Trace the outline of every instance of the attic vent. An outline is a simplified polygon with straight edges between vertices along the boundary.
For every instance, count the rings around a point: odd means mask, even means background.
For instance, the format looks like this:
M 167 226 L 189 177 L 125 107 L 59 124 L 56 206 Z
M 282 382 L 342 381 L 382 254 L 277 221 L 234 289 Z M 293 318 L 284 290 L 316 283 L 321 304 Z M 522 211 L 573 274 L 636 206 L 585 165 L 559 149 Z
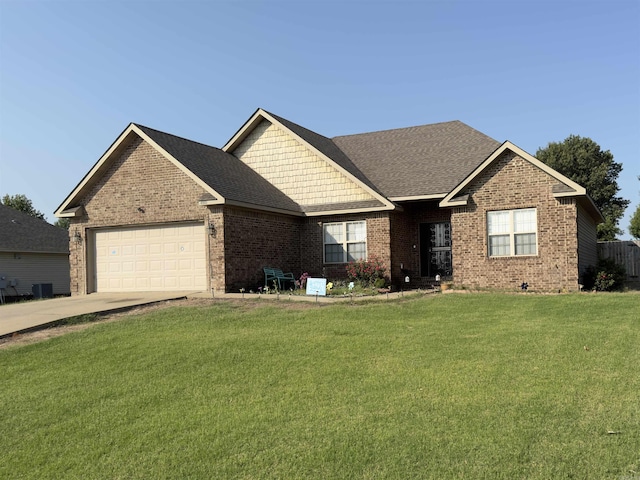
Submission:
M 559 201 L 561 205 L 573 205 L 574 203 L 574 199 L 572 198 L 561 198 L 557 200 Z
M 466 213 L 468 212 L 468 208 L 466 207 L 457 207 L 453 208 L 453 213 L 456 214 Z

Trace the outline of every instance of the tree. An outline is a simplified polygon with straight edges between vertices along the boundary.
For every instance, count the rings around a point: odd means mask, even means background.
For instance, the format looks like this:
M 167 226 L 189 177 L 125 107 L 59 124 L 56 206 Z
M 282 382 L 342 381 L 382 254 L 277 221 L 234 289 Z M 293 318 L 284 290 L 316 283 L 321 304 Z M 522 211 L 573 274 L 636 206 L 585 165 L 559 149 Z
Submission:
M 59 219 L 55 221 L 54 226 L 55 226 L 69 230 L 70 225 L 70 221 L 69 218 L 59 218 Z
M 31 200 L 23 194 L 18 194 L 11 196 L 7 194 L 2 198 L 2 204 L 9 207 L 27 214 L 33 217 L 40 219 L 45 220 L 45 215 L 39 211 L 34 208 Z
M 622 169 L 622 164 L 614 162 L 614 158 L 610 151 L 602 151 L 599 145 L 590 138 L 571 135 L 560 143 L 550 142 L 547 147 L 538 149 L 536 157 L 543 162 L 580 185 L 586 188 L 587 192 L 601 211 L 606 222 L 598 225 L 598 240 L 605 241 L 615 240 L 616 236 L 624 233 L 617 225 L 630 201 L 616 195 L 620 189 L 617 183 L 617 179 Z
M 640 239 L 640 204 L 636 209 L 631 219 L 629 227 L 629 231 L 631 235 L 635 238 Z M 640 176 L 638 178 L 640 181 Z

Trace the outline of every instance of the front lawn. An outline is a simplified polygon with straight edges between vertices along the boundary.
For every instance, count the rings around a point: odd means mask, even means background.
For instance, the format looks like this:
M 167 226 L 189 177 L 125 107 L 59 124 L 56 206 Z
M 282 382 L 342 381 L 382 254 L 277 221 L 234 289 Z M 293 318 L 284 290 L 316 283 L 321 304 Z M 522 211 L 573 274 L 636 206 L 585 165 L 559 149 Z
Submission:
M 529 295 L 453 294 L 334 305 L 292 302 L 220 302 L 207 306 L 170 308 L 102 324 L 36 344 L 0 350 L 0 478 L 66 479 L 231 478 L 340 478 L 601 479 L 636 478 L 640 473 L 640 296 L 636 294 Z

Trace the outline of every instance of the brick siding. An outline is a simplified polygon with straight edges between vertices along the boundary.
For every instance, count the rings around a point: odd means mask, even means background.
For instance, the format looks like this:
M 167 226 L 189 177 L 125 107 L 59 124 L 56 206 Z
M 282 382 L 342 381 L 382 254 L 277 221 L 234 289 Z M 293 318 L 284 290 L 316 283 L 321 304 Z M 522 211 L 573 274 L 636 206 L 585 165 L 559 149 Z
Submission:
M 87 265 L 87 261 L 93 262 L 90 230 L 104 227 L 149 226 L 172 222 L 195 221 L 203 223 L 203 235 L 206 235 L 204 227 L 208 222 L 214 223 L 219 231 L 224 231 L 220 213 L 211 213 L 207 207 L 198 205 L 198 200 L 204 192 L 191 178 L 140 138 L 135 136 L 122 150 L 98 181 L 78 202 L 85 207 L 86 216 L 71 219 L 70 238 L 71 291 L 73 295 L 93 292 L 93 279 L 87 279 L 88 266 L 91 275 L 92 264 Z M 217 289 L 223 288 L 224 280 L 220 273 L 220 267 L 210 269 L 217 272 L 211 287 Z M 210 242 L 210 257 L 218 262 L 221 256 L 216 242 Z M 82 243 L 77 243 L 72 239 L 77 230 L 83 237 Z
M 451 209 L 439 209 L 437 201 L 424 201 L 403 205 L 403 211 L 391 213 L 393 234 L 392 243 L 392 280 L 395 285 L 401 288 L 418 288 L 433 284 L 433 278 L 420 277 L 420 224 L 425 223 L 451 222 Z M 404 279 L 408 276 L 411 281 L 407 284 Z
M 93 282 L 87 279 L 87 271 L 91 276 L 91 230 L 106 227 L 151 226 L 175 222 L 197 221 L 202 223 L 206 242 L 210 289 L 214 291 L 236 291 L 241 288 L 255 288 L 264 282 L 262 267 L 270 266 L 293 272 L 296 277 L 304 272 L 334 280 L 346 278 L 345 264 L 323 264 L 323 223 L 365 220 L 367 225 L 367 254 L 380 258 L 387 268 L 392 282 L 396 287 L 405 288 L 404 277 L 410 276 L 410 287 L 423 286 L 432 280 L 420 277 L 420 223 L 452 222 L 452 249 L 454 284 L 480 288 L 514 289 L 526 281 L 532 289 L 541 291 L 574 290 L 578 288 L 578 256 L 577 205 L 572 198 L 559 200 L 553 197 L 552 188 L 557 180 L 511 152 L 505 152 L 463 192 L 470 194 L 469 206 L 440 210 L 437 201 L 405 203 L 401 211 L 300 218 L 225 206 L 199 206 L 198 201 L 205 191 L 188 175 L 138 137 L 124 144 L 112 163 L 78 203 L 85 207 L 86 216 L 71 219 L 70 236 L 71 291 L 74 295 L 92 292 Z M 536 256 L 489 258 L 487 250 L 486 211 L 536 207 L 538 222 L 538 251 Z M 72 241 L 77 230 L 84 240 L 80 243 Z M 214 225 L 214 235 L 208 235 L 207 224 Z
M 454 284 L 478 288 L 515 289 L 523 282 L 527 282 L 531 289 L 539 291 L 570 291 L 578 289 L 577 228 L 577 211 L 574 199 L 555 199 L 552 194 L 552 187 L 559 182 L 543 171 L 511 152 L 505 152 L 463 192 L 471 195 L 468 207 L 454 208 L 452 215 L 452 231 Z M 512 257 L 488 257 L 487 211 L 517 209 L 536 207 L 538 227 L 537 236 L 538 248 L 537 255 Z
M 367 255 L 378 257 L 386 267 L 388 271 L 391 264 L 390 231 L 390 218 L 387 212 L 373 213 L 346 215 L 327 216 L 308 218 L 303 221 L 301 228 L 300 254 L 301 262 L 301 270 L 315 277 L 325 277 L 332 280 L 346 279 L 346 263 L 330 264 L 323 264 L 323 224 L 333 222 L 357 221 L 366 220 L 367 244 Z
M 226 207 L 224 214 L 224 258 L 226 258 L 226 290 L 230 292 L 238 292 L 239 288 L 253 289 L 264 285 L 264 278 L 263 267 L 279 268 L 286 272 L 293 272 L 297 279 L 300 274 L 300 259 L 299 254 L 300 232 L 300 218 Z

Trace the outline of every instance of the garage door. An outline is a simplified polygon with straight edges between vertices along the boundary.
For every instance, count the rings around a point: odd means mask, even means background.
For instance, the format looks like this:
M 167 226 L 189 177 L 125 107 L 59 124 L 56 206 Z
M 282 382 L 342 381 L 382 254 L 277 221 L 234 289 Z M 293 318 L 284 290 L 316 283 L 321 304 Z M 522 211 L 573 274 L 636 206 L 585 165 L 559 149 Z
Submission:
M 101 292 L 152 291 L 206 290 L 205 230 L 203 224 L 180 224 L 153 227 L 99 230 L 95 232 L 95 255 L 96 291 Z

